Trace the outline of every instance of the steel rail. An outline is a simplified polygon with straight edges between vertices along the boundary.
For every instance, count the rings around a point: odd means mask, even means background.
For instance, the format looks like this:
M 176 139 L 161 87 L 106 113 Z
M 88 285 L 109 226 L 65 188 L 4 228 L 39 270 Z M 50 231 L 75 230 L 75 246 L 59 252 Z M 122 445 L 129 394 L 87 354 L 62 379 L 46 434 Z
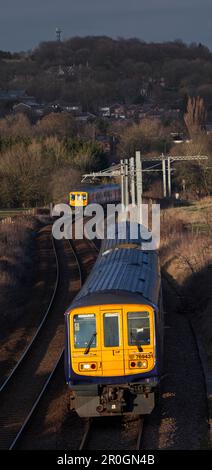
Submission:
M 88 443 L 91 431 L 91 427 L 93 422 L 93 419 L 91 418 L 89 418 L 87 423 L 85 429 L 83 436 L 80 443 L 79 448 L 80 451 L 86 449 L 87 443 Z
M 9 374 L 5 381 L 1 384 L 0 389 L 0 393 L 4 391 L 9 382 L 11 381 L 19 367 L 21 365 L 28 354 L 30 350 L 41 330 L 48 316 L 53 304 L 58 287 L 59 281 L 59 264 L 56 250 L 55 243 L 53 236 L 51 235 L 52 244 L 56 262 L 56 277 L 53 294 L 52 293 L 51 299 L 43 318 L 38 327 L 35 334 L 34 335 L 27 347 L 15 366 Z
M 38 408 L 42 399 L 47 391 L 47 389 L 49 385 L 54 377 L 56 373 L 60 363 L 62 361 L 64 354 L 64 348 L 63 348 L 55 365 L 53 369 L 49 375 L 41 390 L 32 407 L 20 429 L 10 445 L 9 450 L 13 450 L 17 444 L 21 439 L 26 429 L 30 424 L 30 422 Z M 70 241 L 70 245 L 74 256 L 78 266 L 80 283 L 80 289 L 82 285 L 82 271 L 79 259 L 76 251 L 73 246 L 71 242 Z M 59 265 L 57 262 L 58 268 L 58 281 L 59 279 Z M 43 321 L 41 326 L 42 326 L 44 322 Z M 56 250 L 55 248 L 55 252 L 56 254 Z M 53 301 L 54 300 L 52 300 L 51 305 Z
M 144 417 L 142 416 L 140 416 L 138 428 L 138 434 L 136 444 L 135 450 L 140 450 L 141 448 L 141 442 L 143 433 L 144 423 Z
M 28 358 L 32 347 L 39 334 L 43 328 L 53 305 L 56 295 L 58 288 L 60 278 L 59 261 L 54 238 L 51 236 L 53 248 L 55 256 L 56 262 L 56 279 L 52 296 L 47 309 L 44 316 L 37 329 L 33 337 L 22 355 L 16 365 L 10 373 L 7 378 L 1 386 L 0 392 L 5 392 L 7 389 L 7 387 L 11 382 L 15 375 L 19 370 L 22 363 L 24 363 L 24 359 Z M 49 385 L 54 377 L 56 373 L 63 356 L 64 352 L 64 348 L 63 348 L 53 368 L 34 401 L 31 408 L 23 422 L 17 433 L 8 447 L 10 451 L 15 448 L 17 444 L 21 439 L 26 429 L 29 425 L 36 411 L 38 410 L 41 400 L 47 391 Z M 78 268 L 79 275 L 80 287 L 81 288 L 83 280 L 83 269 L 82 262 L 72 241 L 70 240 L 68 241 L 77 264 Z M 98 249 L 93 241 L 87 239 L 87 241 L 98 253 Z
M 59 357 L 59 358 L 50 374 L 43 387 L 37 398 L 34 403 L 31 409 L 24 422 L 16 436 L 12 442 L 9 448 L 9 450 L 13 450 L 15 447 L 17 443 L 21 438 L 23 434 L 30 422 L 30 421 L 34 415 L 35 411 L 37 411 L 39 404 L 44 395 L 47 390 L 48 385 L 49 385 L 53 378 L 62 359 L 64 354 L 64 349 L 63 349 Z

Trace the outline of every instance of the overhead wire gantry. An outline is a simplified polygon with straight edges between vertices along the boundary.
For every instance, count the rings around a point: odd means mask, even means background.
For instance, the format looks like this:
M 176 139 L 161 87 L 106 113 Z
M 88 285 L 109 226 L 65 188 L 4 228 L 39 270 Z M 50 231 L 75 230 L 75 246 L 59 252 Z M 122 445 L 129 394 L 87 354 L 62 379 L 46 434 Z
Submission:
M 199 162 L 208 160 L 208 157 L 204 155 L 193 155 L 185 156 L 165 155 L 163 154 L 159 156 L 146 157 L 142 156 L 140 151 L 135 151 L 135 157 L 126 158 L 120 160 L 120 164 L 114 165 L 102 171 L 89 173 L 90 174 L 84 174 L 82 178 L 82 182 L 98 179 L 101 178 L 120 177 L 121 183 L 121 202 L 126 206 L 129 204 L 131 195 L 131 204 L 142 204 L 143 184 L 143 172 L 162 172 L 163 176 L 163 193 L 164 197 L 171 197 L 172 193 L 171 176 L 173 169 L 173 163 L 178 161 L 197 161 Z M 148 168 L 142 166 L 144 162 L 148 162 L 151 164 Z

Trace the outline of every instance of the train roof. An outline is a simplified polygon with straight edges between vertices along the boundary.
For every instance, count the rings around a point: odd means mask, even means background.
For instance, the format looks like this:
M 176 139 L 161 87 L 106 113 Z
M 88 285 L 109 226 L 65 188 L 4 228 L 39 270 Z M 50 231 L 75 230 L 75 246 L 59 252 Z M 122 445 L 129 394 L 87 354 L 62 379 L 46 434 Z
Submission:
M 144 225 L 140 224 L 134 220 L 130 222 L 125 220 L 115 224 L 113 224 L 113 218 L 111 224 L 110 220 L 105 227 L 105 237 L 102 241 L 101 248 L 101 253 L 102 255 L 107 252 L 112 250 L 119 249 L 126 247 L 131 248 L 142 248 L 142 244 L 145 243 L 146 246 L 148 242 L 152 242 L 152 234 Z
M 99 292 L 86 295 L 85 297 L 75 298 L 75 300 L 67 311 L 68 313 L 70 309 L 90 306 L 102 306 L 108 304 L 112 305 L 131 304 L 142 304 L 152 306 L 157 306 L 145 298 L 140 295 L 142 294 L 133 294 L 129 292 L 124 291 L 110 290 L 112 291 Z
M 133 248 L 120 248 L 110 251 L 101 252 L 88 278 L 80 292 L 75 299 L 72 308 L 80 306 L 113 303 L 145 303 L 153 306 L 158 305 L 158 301 L 161 281 L 158 252 L 154 251 L 142 251 L 141 247 L 136 246 Z
M 120 185 L 116 184 L 108 184 L 104 185 L 87 185 L 79 187 L 78 188 L 71 191 L 69 192 L 85 192 L 90 193 L 114 189 L 120 189 Z

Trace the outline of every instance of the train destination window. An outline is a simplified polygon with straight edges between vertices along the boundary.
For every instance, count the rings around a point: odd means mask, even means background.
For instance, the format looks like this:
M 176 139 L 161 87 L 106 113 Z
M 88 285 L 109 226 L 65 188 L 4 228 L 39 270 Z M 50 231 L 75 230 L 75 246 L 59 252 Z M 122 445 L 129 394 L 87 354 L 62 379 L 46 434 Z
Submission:
M 89 349 L 91 348 L 95 348 L 96 346 L 96 315 L 94 314 L 82 314 L 80 315 L 75 315 L 74 318 L 74 347 L 77 348 L 87 348 L 89 345 Z
M 128 312 L 128 344 L 131 346 L 136 346 L 149 345 L 150 343 L 150 321 L 149 314 L 150 313 L 142 311 L 144 312 Z
M 119 324 L 119 314 L 117 313 L 105 313 L 104 316 L 104 346 L 107 347 L 116 347 L 120 345 Z

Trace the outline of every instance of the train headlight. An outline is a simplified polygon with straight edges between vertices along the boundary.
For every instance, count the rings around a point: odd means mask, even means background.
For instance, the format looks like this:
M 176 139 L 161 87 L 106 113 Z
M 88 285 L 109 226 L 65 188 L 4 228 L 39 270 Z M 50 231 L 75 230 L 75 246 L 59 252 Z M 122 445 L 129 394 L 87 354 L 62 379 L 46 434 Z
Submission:
M 130 364 L 130 368 L 132 368 L 147 369 L 148 367 L 148 362 L 145 358 L 145 360 L 139 361 L 135 362 L 137 361 L 131 361 Z
M 140 361 L 137 363 L 137 367 L 139 368 L 146 369 L 148 366 L 148 361 L 146 360 L 142 360 L 144 361 Z
M 80 371 L 92 371 L 97 370 L 97 364 L 95 363 L 80 363 L 79 366 Z

